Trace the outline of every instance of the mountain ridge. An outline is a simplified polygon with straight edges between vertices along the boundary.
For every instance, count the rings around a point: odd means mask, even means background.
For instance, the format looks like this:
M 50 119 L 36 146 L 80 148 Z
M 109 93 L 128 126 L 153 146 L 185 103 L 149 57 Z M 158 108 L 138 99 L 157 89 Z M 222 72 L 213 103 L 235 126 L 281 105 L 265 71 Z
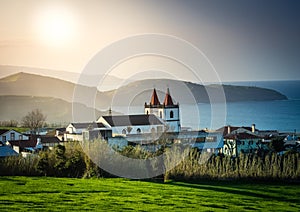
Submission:
M 96 107 L 97 109 L 106 110 L 111 107 L 113 102 L 120 105 L 141 105 L 145 102 L 148 102 L 152 93 L 153 88 L 156 87 L 158 91 L 158 95 L 162 99 L 167 87 L 170 88 L 172 96 L 177 102 L 189 104 L 192 103 L 210 103 L 215 94 L 220 94 L 224 91 L 225 99 L 223 98 L 226 102 L 251 101 L 260 101 L 283 100 L 287 99 L 287 97 L 277 91 L 265 88 L 246 86 L 218 85 L 203 85 L 190 82 L 166 79 L 149 79 L 132 82 L 115 90 L 101 92 L 95 87 L 90 87 L 76 84 L 59 79 L 21 72 L 4 78 L 0 79 L 0 95 L 36 96 L 37 97 L 54 97 L 69 102 L 73 102 L 73 101 L 84 104 L 88 107 Z M 74 95 L 74 90 L 81 98 L 77 101 Z

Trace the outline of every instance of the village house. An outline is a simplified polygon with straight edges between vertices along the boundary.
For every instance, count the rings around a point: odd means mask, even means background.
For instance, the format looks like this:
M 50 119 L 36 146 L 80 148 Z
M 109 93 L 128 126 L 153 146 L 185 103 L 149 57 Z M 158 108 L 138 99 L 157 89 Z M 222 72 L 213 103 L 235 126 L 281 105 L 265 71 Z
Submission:
M 55 136 L 43 135 L 31 135 L 29 139 L 27 140 L 17 140 L 9 141 L 7 145 L 9 147 L 19 154 L 22 154 L 22 156 L 26 156 L 32 154 L 32 153 L 36 153 L 42 150 L 47 149 L 51 149 L 60 144 L 64 144 Z
M 28 140 L 29 138 L 28 136 L 21 133 L 15 130 L 11 129 L 12 130 L 5 129 L 1 129 L 0 132 L 0 142 L 3 144 L 5 144 L 10 141 L 19 140 Z
M 64 141 L 76 141 L 74 140 L 82 141 L 83 139 L 83 131 L 94 130 L 106 130 L 106 128 L 102 123 L 90 122 L 87 122 L 83 123 L 71 123 L 66 127 L 63 138 L 61 139 Z
M 224 145 L 222 151 L 225 155 L 229 155 L 235 157 L 242 153 L 244 154 L 251 153 L 258 153 L 269 150 L 268 144 L 272 140 L 269 140 L 270 136 L 277 135 L 278 131 L 268 130 L 261 131 L 257 129 L 253 123 L 251 127 L 246 127 L 232 126 L 228 125 L 221 128 L 216 131 L 223 133 L 224 139 Z
M 251 153 L 259 153 L 259 151 L 263 151 L 268 150 L 266 143 L 264 143 L 262 137 L 259 136 L 254 134 L 245 132 L 240 132 L 242 133 L 228 134 L 224 136 L 224 140 L 223 153 L 226 155 L 233 156 L 235 157 L 242 153 L 244 154 Z

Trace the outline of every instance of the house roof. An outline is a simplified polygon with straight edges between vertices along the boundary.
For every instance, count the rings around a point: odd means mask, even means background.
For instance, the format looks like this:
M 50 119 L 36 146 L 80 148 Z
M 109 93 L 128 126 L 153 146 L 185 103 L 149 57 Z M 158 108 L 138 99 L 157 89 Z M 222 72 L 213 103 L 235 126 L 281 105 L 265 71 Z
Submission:
M 163 124 L 155 115 L 151 114 L 147 115 L 148 114 L 142 114 L 140 115 L 127 115 L 109 116 L 105 116 L 101 117 L 112 127 L 117 126 L 129 126 L 148 125 L 163 125 Z
M 1 135 L 9 131 L 8 129 L 0 129 L 0 135 Z
M 228 135 L 228 128 L 230 127 L 230 131 L 232 132 L 241 128 L 245 129 L 246 130 L 251 132 L 252 131 L 252 127 L 237 126 L 225 126 L 223 127 L 222 127 L 216 130 L 218 132 L 222 132 L 223 134 L 223 136 Z M 258 131 L 256 128 L 255 131 Z
M 10 146 L 19 146 L 20 148 L 35 147 L 37 142 L 37 140 L 16 140 L 12 141 L 10 141 L 8 142 L 12 145 Z
M 71 123 L 75 128 L 84 129 L 91 127 L 96 128 L 105 128 L 105 126 L 101 123 L 91 122 L 87 122 L 89 123 Z
M 0 157 L 14 156 L 19 154 L 18 153 L 8 146 L 4 145 L 5 146 L 0 146 Z
M 10 145 L 13 146 L 19 146 L 21 148 L 28 148 L 32 147 L 32 148 L 36 147 L 37 143 L 37 139 L 40 138 L 41 143 L 44 144 L 54 143 L 59 144 L 60 142 L 60 141 L 57 137 L 53 136 L 43 135 L 35 135 L 30 138 L 30 140 L 19 140 L 9 141 Z
M 49 136 L 45 135 L 47 136 L 42 136 L 38 137 L 41 138 L 41 142 L 42 144 L 49 143 L 58 143 L 56 144 L 60 143 L 60 141 L 57 137 L 53 136 Z
M 24 133 L 22 133 L 14 129 L 0 129 L 0 135 L 4 134 L 10 131 L 17 133 L 23 134 L 24 136 Z
M 262 137 L 253 134 L 242 132 L 244 133 L 232 134 L 228 134 L 225 136 L 223 137 L 226 139 L 233 139 L 237 140 L 250 139 L 259 139 Z

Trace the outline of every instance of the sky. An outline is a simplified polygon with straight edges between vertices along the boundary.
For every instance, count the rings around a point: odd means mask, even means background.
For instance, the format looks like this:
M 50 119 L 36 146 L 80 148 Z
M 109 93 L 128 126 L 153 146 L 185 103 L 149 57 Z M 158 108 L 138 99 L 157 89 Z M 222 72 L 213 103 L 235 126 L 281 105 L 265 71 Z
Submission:
M 270 1 L 255 0 L 247 1 L 240 0 L 232 1 L 213 0 L 205 1 L 198 0 L 190 1 L 166 0 L 136 1 L 121 0 L 117 1 L 81 0 L 40 1 L 30 0 L 0 0 L 0 65 L 10 65 L 36 67 L 81 73 L 92 58 L 104 48 L 115 42 L 128 37 L 141 34 L 153 33 L 169 35 L 187 41 L 201 51 L 213 65 L 221 81 L 279 80 L 300 80 L 300 2 L 290 0 L 280 1 L 276 0 Z M 160 73 L 167 73 L 164 77 L 177 73 L 179 78 L 192 81 L 192 75 L 182 73 L 188 72 L 185 67 L 166 58 L 157 58 L 145 56 L 125 61 L 116 66 L 110 74 L 126 79 L 132 70 L 150 70 L 156 77 L 160 77 Z

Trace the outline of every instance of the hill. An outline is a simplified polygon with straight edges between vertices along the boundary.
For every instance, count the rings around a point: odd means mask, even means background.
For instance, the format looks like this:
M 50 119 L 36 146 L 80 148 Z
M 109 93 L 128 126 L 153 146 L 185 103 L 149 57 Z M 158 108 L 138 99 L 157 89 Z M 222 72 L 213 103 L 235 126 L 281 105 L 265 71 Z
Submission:
M 26 96 L 47 97 L 51 97 L 60 99 L 64 100 L 68 102 L 73 102 L 73 94 L 75 88 L 87 94 L 94 94 L 96 93 L 99 98 L 103 99 L 107 99 L 103 92 L 99 92 L 96 88 L 80 85 L 76 85 L 76 84 L 55 78 L 20 72 L 21 73 L 14 74 L 1 79 L 0 80 L 0 96 L 7 95 Z M 93 104 L 86 104 L 87 107 L 93 107 Z M 85 102 L 79 102 L 84 103 Z
M 136 81 L 115 90 L 101 92 L 96 89 L 98 88 L 79 85 L 59 79 L 21 72 L 4 78 L 0 79 L 0 95 L 30 96 L 43 97 L 50 97 L 63 100 L 69 102 L 78 102 L 92 108 L 95 106 L 97 109 L 106 110 L 112 105 L 139 105 L 149 101 L 153 87 L 157 88 L 159 96 L 162 102 L 167 86 L 170 88 L 173 98 L 182 104 L 199 103 L 209 103 L 212 96 L 215 97 L 215 94 L 224 89 L 227 102 L 252 101 L 258 101 L 281 100 L 287 99 L 287 97 L 280 93 L 274 90 L 264 88 L 244 86 L 218 85 L 207 85 L 205 86 L 198 84 L 176 80 L 162 79 L 153 79 Z M 80 100 L 73 99 L 74 89 L 76 89 L 76 94 L 80 96 Z
M 29 74 L 40 75 L 40 76 L 56 78 L 64 80 L 68 82 L 74 83 L 78 83 L 79 80 L 81 85 L 89 86 L 91 82 L 95 82 L 96 77 L 95 76 L 95 75 L 90 74 L 78 73 L 60 70 L 56 70 L 39 68 L 20 66 L 0 65 L 0 78 L 3 78 L 12 75 L 17 74 L 21 72 Z M 103 91 L 104 90 L 109 90 L 114 89 L 116 85 L 119 85 L 122 81 L 123 80 L 119 78 L 114 76 L 109 75 L 105 75 L 105 80 L 102 86 Z
M 102 115 L 107 115 L 107 112 L 103 112 L 87 107 L 82 104 L 76 103 L 73 105 L 70 103 L 63 100 L 51 97 L 42 97 L 20 96 L 0 96 L 0 120 L 14 120 L 21 121 L 22 117 L 23 117 L 30 111 L 34 109 L 41 109 L 42 113 L 47 116 L 46 123 L 68 123 L 73 120 L 72 113 L 72 106 L 77 107 L 81 110 L 83 115 L 90 114 L 95 114 L 96 118 Z M 95 117 L 84 116 L 81 120 L 84 121 L 91 121 L 95 120 Z
M 182 104 L 199 103 L 210 103 L 213 97 L 215 98 L 216 102 L 224 100 L 216 95 L 222 94 L 222 89 L 224 90 L 224 94 L 227 102 L 257 101 L 286 100 L 287 98 L 286 96 L 276 91 L 271 89 L 247 86 L 218 85 L 202 85 L 189 82 L 180 81 L 176 80 L 162 79 L 150 79 L 148 80 L 144 80 L 133 82 L 118 89 L 110 92 L 105 92 L 106 96 L 115 99 L 116 103 L 121 104 L 141 105 L 141 103 L 148 102 L 152 93 L 153 87 L 157 88 L 157 92 L 160 100 L 163 101 L 163 100 L 167 86 L 170 88 L 172 96 L 176 101 Z

